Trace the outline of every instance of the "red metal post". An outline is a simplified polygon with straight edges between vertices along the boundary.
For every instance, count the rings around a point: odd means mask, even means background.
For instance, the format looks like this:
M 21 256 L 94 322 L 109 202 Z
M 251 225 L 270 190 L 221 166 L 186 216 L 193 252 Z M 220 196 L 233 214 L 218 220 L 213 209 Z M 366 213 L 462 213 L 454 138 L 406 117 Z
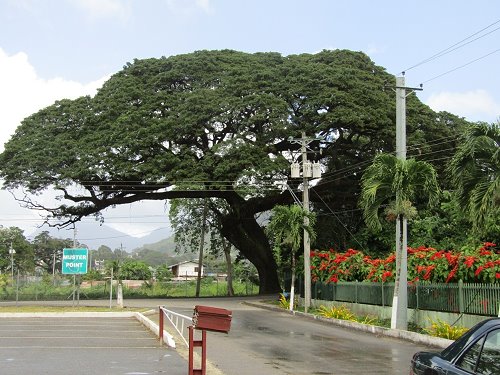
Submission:
M 164 324 L 164 313 L 162 308 L 160 305 L 159 310 L 159 336 L 160 344 L 163 345 L 163 336 L 164 328 L 163 330 Z
M 206 375 L 206 331 L 202 330 L 202 340 L 194 340 L 194 326 L 189 326 L 189 349 L 188 370 L 188 375 Z M 201 362 L 201 369 L 194 369 L 194 347 L 200 347 L 200 345 L 202 349 Z
M 188 326 L 189 332 L 189 351 L 188 370 L 188 375 L 193 375 L 194 366 L 193 364 L 194 344 L 194 330 L 193 326 Z
M 202 340 L 201 344 L 202 348 L 201 370 L 201 375 L 206 375 L 206 332 L 205 330 L 202 330 Z

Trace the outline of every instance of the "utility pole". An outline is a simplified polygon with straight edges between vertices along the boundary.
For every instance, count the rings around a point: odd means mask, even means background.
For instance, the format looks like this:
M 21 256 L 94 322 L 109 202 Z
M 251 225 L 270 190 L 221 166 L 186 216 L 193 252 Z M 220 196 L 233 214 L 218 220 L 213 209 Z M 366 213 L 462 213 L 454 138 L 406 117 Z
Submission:
M 396 222 L 396 267 L 395 288 L 393 298 L 391 318 L 391 328 L 396 329 L 407 330 L 407 308 L 408 304 L 407 289 L 407 219 L 398 215 Z M 396 95 L 396 157 L 402 160 L 406 160 L 406 97 L 416 90 L 422 90 L 422 88 L 410 88 L 405 86 L 404 72 L 402 77 L 396 77 L 396 85 L 395 89 Z M 406 90 L 410 90 L 409 94 Z
M 304 243 L 304 311 L 307 313 L 311 303 L 311 280 L 310 257 L 310 242 L 309 233 L 304 229 L 303 239 Z M 309 171 L 306 171 L 306 166 L 310 166 L 307 160 L 307 153 L 305 140 L 306 138 L 305 132 L 302 132 L 302 142 L 301 147 L 303 171 L 303 209 L 307 215 L 310 211 L 309 204 L 309 185 L 308 181 L 309 175 Z M 304 225 L 306 228 L 309 224 L 309 218 L 304 215 Z
M 318 178 L 322 175 L 318 164 L 312 165 L 307 158 L 307 146 L 310 142 L 321 140 L 317 138 L 307 138 L 305 132 L 303 131 L 300 139 L 287 138 L 289 142 L 299 144 L 301 145 L 302 168 L 303 186 L 303 198 L 302 202 L 304 211 L 307 215 L 310 211 L 309 204 L 309 178 L 313 177 Z M 303 239 L 303 243 L 304 251 L 303 255 L 304 261 L 304 309 L 306 314 L 311 304 L 311 280 L 310 257 L 310 240 L 309 233 L 304 228 Z M 300 176 L 299 170 L 292 165 L 292 178 Z M 306 215 L 304 218 L 304 225 L 305 227 L 309 226 L 309 219 Z

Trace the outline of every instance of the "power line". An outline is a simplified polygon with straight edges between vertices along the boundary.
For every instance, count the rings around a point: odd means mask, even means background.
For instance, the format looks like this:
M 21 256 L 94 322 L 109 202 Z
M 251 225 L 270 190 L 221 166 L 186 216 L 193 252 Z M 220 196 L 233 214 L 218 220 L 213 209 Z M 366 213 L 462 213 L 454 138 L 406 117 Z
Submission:
M 471 61 L 467 63 L 452 69 L 436 76 L 425 81 L 421 83 L 422 85 L 429 82 L 460 69 L 472 64 L 489 56 L 500 51 L 500 48 L 489 53 Z
M 420 62 L 404 70 L 400 73 L 404 74 L 405 72 L 429 62 L 445 55 L 469 44 L 490 34 L 500 29 L 500 26 L 472 40 L 468 40 L 481 33 L 491 27 L 499 23 L 500 23 L 500 20 L 498 20 L 493 23 L 474 33 L 458 42 L 443 50 L 442 50 L 428 58 L 423 60 Z
M 354 235 L 340 219 L 331 208 L 315 190 L 312 190 L 321 201 L 328 209 L 332 214 L 339 222 L 349 234 L 358 244 L 361 248 L 362 250 L 366 252 L 366 251 L 363 246 L 357 239 Z

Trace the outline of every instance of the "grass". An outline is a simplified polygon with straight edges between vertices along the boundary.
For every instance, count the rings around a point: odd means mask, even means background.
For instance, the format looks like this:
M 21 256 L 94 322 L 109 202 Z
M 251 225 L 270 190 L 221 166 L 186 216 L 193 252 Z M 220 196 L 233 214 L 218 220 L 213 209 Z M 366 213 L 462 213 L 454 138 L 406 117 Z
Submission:
M 159 282 L 152 284 L 146 284 L 138 288 L 129 288 L 124 285 L 123 292 L 124 298 L 158 298 L 181 297 L 194 297 L 196 294 L 196 281 L 184 281 L 180 282 Z M 17 297 L 19 301 L 48 300 L 66 300 L 73 293 L 73 286 L 54 286 L 49 283 L 30 283 L 20 287 Z M 206 278 L 202 280 L 200 296 L 204 297 L 217 296 L 223 296 L 227 295 L 227 282 L 223 281 L 218 281 L 211 278 Z M 96 285 L 89 288 L 80 288 L 80 300 L 109 298 L 109 286 L 101 285 Z M 233 283 L 234 295 L 253 295 L 258 293 L 258 286 L 254 285 L 249 282 L 240 282 L 236 279 Z M 16 291 L 13 287 L 8 287 L 0 291 L 0 301 L 16 301 Z M 116 298 L 116 286 L 113 287 L 113 298 Z

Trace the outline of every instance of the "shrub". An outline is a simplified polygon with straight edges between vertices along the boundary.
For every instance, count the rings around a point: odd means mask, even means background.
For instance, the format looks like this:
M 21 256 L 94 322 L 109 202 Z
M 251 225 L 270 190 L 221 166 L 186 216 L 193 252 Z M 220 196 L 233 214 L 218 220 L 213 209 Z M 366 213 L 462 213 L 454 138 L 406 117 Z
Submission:
M 289 309 L 290 307 L 290 303 L 286 298 L 284 294 L 280 294 L 279 301 L 279 306 L 284 309 Z
M 327 318 L 342 319 L 342 320 L 357 321 L 357 320 L 354 314 L 344 305 L 338 307 L 334 306 L 329 308 L 322 305 L 321 305 L 318 310 L 319 315 Z
M 448 323 L 438 319 L 436 321 L 430 320 L 431 326 L 427 328 L 424 328 L 424 332 L 432 336 L 444 338 L 446 339 L 455 340 L 462 336 L 469 329 L 461 326 L 453 326 Z

